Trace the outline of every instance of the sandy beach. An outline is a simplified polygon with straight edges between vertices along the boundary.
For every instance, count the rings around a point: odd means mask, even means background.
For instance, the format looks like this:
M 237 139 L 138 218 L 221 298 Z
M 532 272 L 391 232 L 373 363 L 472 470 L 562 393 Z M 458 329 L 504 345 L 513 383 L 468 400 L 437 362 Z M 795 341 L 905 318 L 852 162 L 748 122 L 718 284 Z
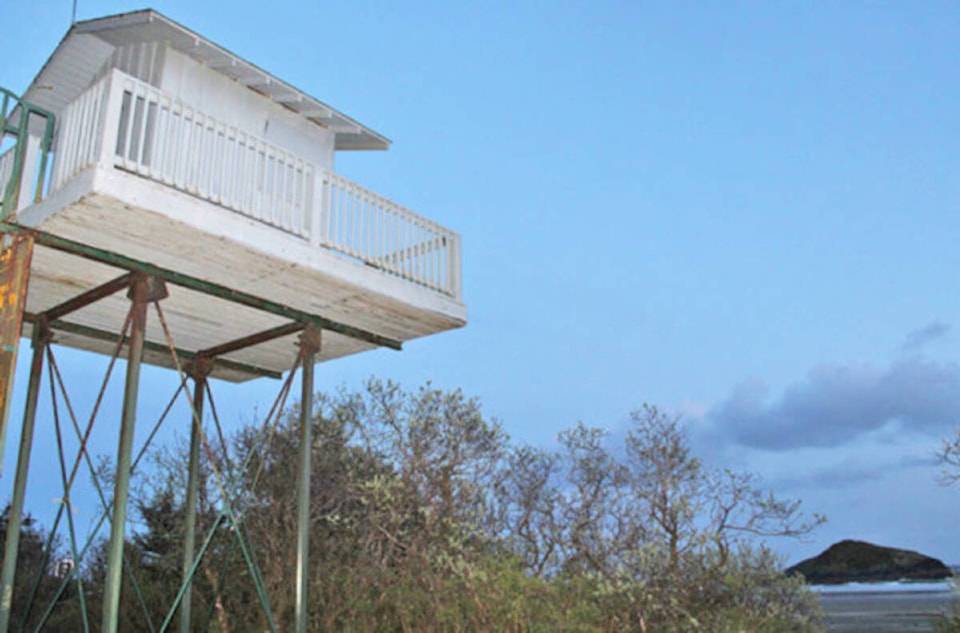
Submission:
M 903 631 L 918 632 L 932 632 L 931 618 L 938 614 L 949 610 L 952 601 L 960 601 L 960 597 L 948 591 L 928 592 L 831 593 L 820 595 L 826 616 L 827 630 L 833 633 L 890 633 Z

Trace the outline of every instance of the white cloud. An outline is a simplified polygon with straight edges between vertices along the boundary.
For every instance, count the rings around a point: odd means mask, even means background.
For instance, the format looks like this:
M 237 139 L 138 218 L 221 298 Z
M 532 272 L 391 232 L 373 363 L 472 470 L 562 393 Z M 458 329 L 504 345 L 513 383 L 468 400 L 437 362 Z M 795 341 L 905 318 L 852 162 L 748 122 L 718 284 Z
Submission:
M 729 442 L 748 447 L 782 451 L 805 447 L 827 447 L 841 445 L 891 424 L 898 424 L 905 428 L 933 434 L 944 434 L 960 422 L 960 364 L 928 360 L 920 356 L 905 356 L 884 367 L 862 364 L 824 364 L 812 369 L 804 379 L 788 387 L 780 397 L 771 400 L 763 383 L 752 382 L 738 385 L 727 399 L 709 411 L 707 416 L 715 433 Z
M 942 338 L 947 336 L 950 329 L 949 325 L 938 320 L 935 320 L 922 327 L 910 333 L 907 337 L 901 349 L 906 353 L 920 352 L 928 344 Z
M 832 363 L 816 366 L 780 393 L 773 393 L 761 380 L 746 381 L 734 387 L 728 397 L 698 417 L 691 411 L 687 420 L 696 451 L 712 464 L 763 475 L 763 484 L 785 498 L 803 499 L 805 511 L 826 514 L 830 521 L 807 542 L 778 541 L 772 544 L 792 561 L 815 554 L 841 538 L 860 538 L 891 546 L 909 548 L 960 563 L 960 554 L 942 534 L 960 519 L 959 489 L 940 486 L 941 467 L 935 454 L 943 439 L 960 426 L 960 363 L 929 359 L 923 347 L 947 334 L 949 326 L 935 321 L 909 334 L 899 356 L 888 363 Z

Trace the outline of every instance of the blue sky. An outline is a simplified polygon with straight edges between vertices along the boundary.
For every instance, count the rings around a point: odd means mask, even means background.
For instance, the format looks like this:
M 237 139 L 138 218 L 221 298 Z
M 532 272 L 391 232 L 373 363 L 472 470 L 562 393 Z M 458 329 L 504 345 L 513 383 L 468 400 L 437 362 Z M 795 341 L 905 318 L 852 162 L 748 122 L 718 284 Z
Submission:
M 960 562 L 953 526 L 960 522 L 960 490 L 940 487 L 933 454 L 942 438 L 960 425 L 960 339 L 957 332 L 960 211 L 959 14 L 951 3 L 727 2 L 343 2 L 203 3 L 156 0 L 152 7 L 394 139 L 390 152 L 340 154 L 337 171 L 463 234 L 464 287 L 471 320 L 465 329 L 408 344 L 403 352 L 377 351 L 319 366 L 319 386 L 356 386 L 371 373 L 412 387 L 427 380 L 476 395 L 516 440 L 545 445 L 577 420 L 621 432 L 630 411 L 646 401 L 685 415 L 696 445 L 712 463 L 759 472 L 770 487 L 831 519 L 808 543 L 775 544 L 790 560 L 815 553 L 841 538 L 863 538 Z M 5 7 L 0 48 L 0 85 L 22 92 L 69 26 L 71 2 L 44 0 Z M 235 417 L 268 407 L 277 383 L 263 380 L 241 389 L 219 386 Z M 123 2 L 79 0 L 80 20 L 143 7 Z M 63 364 L 82 378 L 104 362 L 64 352 Z M 14 467 L 16 431 L 8 437 L 4 471 Z M 171 383 L 163 371 L 146 374 L 157 385 Z M 32 492 L 34 513 L 51 496 Z

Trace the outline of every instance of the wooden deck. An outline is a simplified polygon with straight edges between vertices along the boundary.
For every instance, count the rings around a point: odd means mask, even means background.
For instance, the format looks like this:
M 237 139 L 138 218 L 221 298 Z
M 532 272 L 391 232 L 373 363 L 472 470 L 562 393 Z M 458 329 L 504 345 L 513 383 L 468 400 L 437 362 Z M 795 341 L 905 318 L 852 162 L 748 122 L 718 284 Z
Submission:
M 402 342 L 465 325 L 466 309 L 459 300 L 309 242 L 303 238 L 144 177 L 112 167 L 96 165 L 83 171 L 41 202 L 20 211 L 16 223 L 232 289 L 393 340 Z M 197 352 L 291 323 L 290 319 L 168 283 L 169 296 L 160 303 L 178 349 Z M 36 314 L 125 274 L 126 270 L 38 245 L 34 254 L 26 311 Z M 62 345 L 109 354 L 115 344 L 78 333 L 86 328 L 119 334 L 130 304 L 124 292 L 119 292 L 64 317 L 70 328 L 57 328 L 56 339 Z M 297 354 L 295 333 L 222 356 L 236 365 L 218 365 L 212 376 L 239 382 L 266 373 L 288 371 Z M 370 349 L 374 343 L 324 330 L 321 362 Z M 147 340 L 160 349 L 168 346 L 158 317 L 152 309 L 148 319 Z M 147 351 L 145 362 L 172 367 L 169 354 Z

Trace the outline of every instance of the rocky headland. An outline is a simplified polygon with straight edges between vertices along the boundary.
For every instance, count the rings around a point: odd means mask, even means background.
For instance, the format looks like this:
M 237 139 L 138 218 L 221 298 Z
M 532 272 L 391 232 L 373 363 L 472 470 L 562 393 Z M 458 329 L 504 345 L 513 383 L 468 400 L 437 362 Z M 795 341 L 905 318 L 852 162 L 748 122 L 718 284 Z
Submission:
M 941 580 L 953 576 L 952 571 L 940 560 L 912 551 L 880 546 L 866 542 L 853 540 L 844 540 L 833 545 L 817 556 L 805 560 L 787 569 L 787 575 L 799 573 L 811 584 L 838 584 L 852 582 L 873 582 L 905 580 Z

